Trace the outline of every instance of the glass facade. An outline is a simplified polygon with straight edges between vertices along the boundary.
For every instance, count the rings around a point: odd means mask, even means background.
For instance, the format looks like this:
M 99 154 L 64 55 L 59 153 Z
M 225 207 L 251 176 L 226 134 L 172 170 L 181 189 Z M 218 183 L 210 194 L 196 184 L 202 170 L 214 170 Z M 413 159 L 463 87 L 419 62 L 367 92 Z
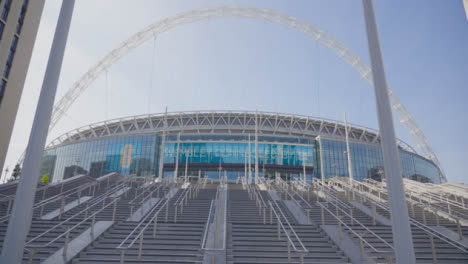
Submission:
M 77 143 L 56 147 L 45 151 L 42 166 L 41 175 L 48 174 L 55 182 L 85 172 L 94 178 L 110 172 L 118 171 L 125 175 L 135 174 L 139 176 L 153 177 L 158 174 L 161 139 L 159 135 L 153 135 L 118 137 Z M 165 143 L 163 156 L 164 166 L 164 177 L 173 177 L 176 165 L 179 176 L 185 175 L 185 166 L 187 166 L 187 175 L 197 176 L 198 174 L 215 179 L 224 174 L 232 180 L 245 173 L 245 166 L 248 162 L 249 140 L 247 135 L 215 134 L 200 135 L 196 134 L 181 135 L 178 141 L 178 135 L 167 135 Z M 346 145 L 344 141 L 323 139 L 319 141 L 312 138 L 292 137 L 258 136 L 258 154 L 259 172 L 260 176 L 271 177 L 295 178 L 302 174 L 305 168 L 308 181 L 313 177 L 320 178 L 322 170 L 325 179 L 337 176 L 348 176 Z M 380 146 L 353 142 L 350 145 L 354 179 L 361 180 L 368 178 L 379 179 L 383 177 L 383 161 Z M 404 177 L 426 182 L 439 183 L 439 171 L 433 163 L 415 154 L 400 150 L 401 165 Z M 255 151 L 254 136 L 250 140 L 250 160 L 252 171 L 255 167 Z M 320 167 L 321 156 L 323 160 L 323 171 Z
M 351 159 L 354 179 L 361 181 L 366 178 L 370 178 L 378 180 L 384 177 L 383 168 L 383 158 L 380 146 L 376 145 L 369 145 L 362 143 L 350 143 Z M 346 147 L 345 141 L 325 140 L 321 140 L 324 171 L 324 178 L 327 179 L 336 176 L 349 177 Z M 440 183 L 439 171 L 433 163 L 415 154 L 400 150 L 400 160 L 403 177 L 417 180 L 425 182 Z

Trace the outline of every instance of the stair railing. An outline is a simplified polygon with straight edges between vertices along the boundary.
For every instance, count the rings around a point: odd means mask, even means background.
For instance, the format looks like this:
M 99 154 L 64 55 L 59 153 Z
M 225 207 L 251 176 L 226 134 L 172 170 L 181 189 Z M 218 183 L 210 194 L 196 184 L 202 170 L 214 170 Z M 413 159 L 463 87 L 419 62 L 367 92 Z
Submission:
M 209 214 L 205 228 L 202 243 L 201 250 L 206 251 L 211 253 L 211 263 L 214 264 L 215 262 L 215 253 L 226 250 L 227 224 L 227 184 L 220 184 L 217 189 L 216 199 L 211 201 L 210 209 Z M 215 221 L 215 232 L 214 236 L 213 245 L 211 246 L 208 245 L 208 230 L 211 223 L 212 225 Z M 221 228 L 223 231 L 223 236 L 221 245 L 218 244 L 219 236 L 219 231 Z M 221 224 L 220 218 L 224 219 Z M 217 213 L 215 213 L 215 209 L 217 209 Z
M 101 206 L 101 201 L 97 202 L 90 207 L 82 210 L 71 217 L 70 217 L 49 229 L 36 236 L 25 243 L 25 250 L 29 252 L 30 256 L 30 263 L 39 248 L 46 248 L 48 247 L 60 239 L 65 237 L 62 255 L 66 257 L 71 232 L 77 228 L 90 220 L 91 220 L 90 228 L 90 232 L 91 236 L 94 236 L 94 227 L 96 220 L 96 215 L 102 212 L 107 208 L 112 206 L 116 209 L 116 205 L 120 198 L 119 197 L 112 200 L 105 205 L 105 198 L 103 198 L 102 203 L 102 207 L 71 227 L 66 227 L 66 231 L 61 233 L 56 237 L 46 243 L 40 244 L 34 244 L 33 242 L 60 227 L 64 227 L 65 224 L 69 222 L 73 219 L 78 218 L 82 214 L 86 212 L 90 208 Z M 114 213 L 112 221 L 114 221 L 115 214 Z
M 324 225 L 324 210 L 330 215 L 337 221 L 338 225 L 338 238 L 341 242 L 343 238 L 343 229 L 347 229 L 351 233 L 359 240 L 361 261 L 364 262 L 365 251 L 364 244 L 371 249 L 374 254 L 378 257 L 386 259 L 391 264 L 394 254 L 394 247 L 385 240 L 376 234 L 371 230 L 361 223 L 355 219 L 352 220 L 359 225 L 364 228 L 365 231 L 360 234 L 351 227 L 344 222 L 341 217 L 333 213 L 325 204 L 321 202 L 317 202 L 316 204 L 321 207 L 322 213 L 322 225 Z M 368 233 L 371 234 L 376 238 L 385 244 L 390 250 L 380 250 L 374 247 L 371 242 L 367 241 L 367 239 L 363 235 Z M 349 215 L 345 213 L 346 216 L 353 218 L 353 217 Z
M 147 228 L 153 223 L 153 228 L 152 237 L 156 238 L 157 227 L 158 217 L 161 211 L 165 208 L 166 214 L 166 220 L 167 218 L 169 202 L 170 200 L 164 198 L 157 203 L 150 211 L 139 223 L 125 239 L 115 248 L 121 252 L 120 264 L 125 264 L 125 255 L 126 251 L 132 247 L 138 239 L 139 240 L 138 253 L 137 258 L 140 259 L 143 251 L 144 234 Z M 137 235 L 125 246 L 125 245 L 138 230 L 140 230 Z M 140 229 L 140 228 L 144 223 L 144 226 Z
M 437 238 L 447 243 L 463 252 L 468 254 L 468 249 L 465 245 L 426 225 L 418 221 L 411 217 L 409 217 L 410 223 L 412 225 L 428 234 L 431 242 L 432 250 L 433 257 L 435 262 L 437 262 L 436 255 L 433 238 Z M 355 192 L 365 198 L 372 204 L 390 214 L 389 206 L 385 203 L 377 200 L 376 197 L 358 189 Z M 347 188 L 352 188 L 346 183 L 342 182 L 343 186 L 347 186 Z M 361 184 L 358 181 L 355 185 Z
M 298 235 L 297 235 L 295 231 L 282 211 L 276 201 L 268 201 L 269 206 L 275 217 L 277 221 L 277 233 L 278 239 L 281 239 L 281 229 L 285 235 L 287 239 L 288 255 L 288 262 L 291 263 L 291 245 L 293 250 L 299 255 L 301 264 L 304 264 L 304 256 L 309 252 L 302 242 Z M 296 246 L 291 236 L 292 235 L 297 242 L 299 246 Z M 274 209 L 276 205 L 277 209 Z

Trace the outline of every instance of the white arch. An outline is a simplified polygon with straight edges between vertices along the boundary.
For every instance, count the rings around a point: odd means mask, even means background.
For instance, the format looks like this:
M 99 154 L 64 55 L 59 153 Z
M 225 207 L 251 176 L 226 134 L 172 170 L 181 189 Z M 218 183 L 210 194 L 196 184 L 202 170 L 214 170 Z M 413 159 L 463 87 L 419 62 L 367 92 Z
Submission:
M 361 75 L 372 87 L 373 83 L 370 67 L 356 55 L 339 42 L 325 32 L 305 21 L 272 10 L 262 9 L 251 7 L 237 7 L 224 6 L 217 7 L 191 10 L 172 17 L 161 20 L 141 30 L 119 45 L 103 58 L 77 81 L 55 105 L 49 129 L 51 131 L 78 97 L 89 87 L 91 83 L 123 56 L 143 43 L 157 35 L 167 31 L 175 27 L 207 19 L 233 17 L 248 18 L 266 21 L 279 24 L 286 26 L 311 37 L 332 51 L 347 63 Z M 388 92 L 391 100 L 393 110 L 400 117 L 400 121 L 409 132 L 414 141 L 419 152 L 434 162 L 439 168 L 441 172 L 441 180 L 446 181 L 441 165 L 423 133 L 405 107 L 389 88 Z

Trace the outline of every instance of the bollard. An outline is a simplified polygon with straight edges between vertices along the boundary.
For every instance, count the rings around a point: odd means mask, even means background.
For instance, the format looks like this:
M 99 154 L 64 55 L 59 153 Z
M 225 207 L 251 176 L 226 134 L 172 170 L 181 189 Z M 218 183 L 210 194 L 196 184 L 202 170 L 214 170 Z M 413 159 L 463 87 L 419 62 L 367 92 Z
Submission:
M 68 229 L 66 235 L 63 249 L 62 254 L 65 258 L 67 254 L 67 252 L 69 240 L 70 229 Z

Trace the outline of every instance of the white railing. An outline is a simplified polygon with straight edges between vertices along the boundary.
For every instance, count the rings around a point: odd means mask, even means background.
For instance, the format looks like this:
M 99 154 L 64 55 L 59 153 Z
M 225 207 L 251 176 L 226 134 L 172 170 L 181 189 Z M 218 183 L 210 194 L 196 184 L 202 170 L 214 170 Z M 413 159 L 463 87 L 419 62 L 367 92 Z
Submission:
M 211 263 L 215 264 L 215 256 L 216 252 L 226 251 L 227 225 L 227 184 L 220 184 L 217 188 L 216 199 L 211 201 L 210 209 L 203 237 L 201 249 L 206 252 L 210 252 L 212 255 Z M 209 247 L 208 232 L 209 226 L 215 224 L 215 231 L 214 235 L 213 244 Z M 219 230 L 223 231 L 222 243 L 219 246 Z
M 299 255 L 300 259 L 300 263 L 303 264 L 304 262 L 304 256 L 309 252 L 302 242 L 298 235 L 296 233 L 277 203 L 276 201 L 268 201 L 270 208 L 274 215 L 277 220 L 277 231 L 278 239 L 281 239 L 281 229 L 285 235 L 287 239 L 288 255 L 288 262 L 291 263 L 291 245 L 295 252 Z M 297 242 L 299 246 L 296 246 L 291 236 L 292 235 Z M 276 208 L 275 209 L 275 205 L 280 213 L 279 215 Z M 287 227 L 283 223 L 283 219 Z
M 132 231 L 132 232 L 115 248 L 121 252 L 121 257 L 120 262 L 121 264 L 125 263 L 125 254 L 128 249 L 132 248 L 136 241 L 139 240 L 138 253 L 137 258 L 140 259 L 142 254 L 143 249 L 144 235 L 145 230 L 153 223 L 153 228 L 152 237 L 156 239 L 157 225 L 158 217 L 161 211 L 165 208 L 166 214 L 166 221 L 167 223 L 169 200 L 167 199 L 161 199 L 151 210 L 139 223 Z M 144 226 L 140 230 L 136 236 L 127 244 L 127 243 L 131 238 L 144 223 Z

